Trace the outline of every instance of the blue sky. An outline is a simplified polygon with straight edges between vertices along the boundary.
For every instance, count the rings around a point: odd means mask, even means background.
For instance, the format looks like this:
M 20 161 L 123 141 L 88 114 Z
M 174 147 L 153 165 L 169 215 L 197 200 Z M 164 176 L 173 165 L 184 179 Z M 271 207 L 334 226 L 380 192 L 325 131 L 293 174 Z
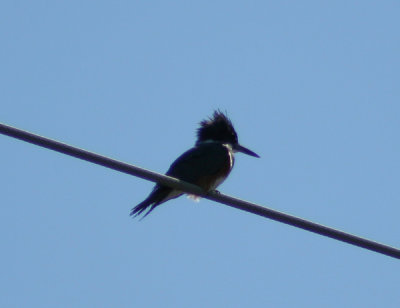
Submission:
M 241 143 L 261 155 L 261 160 L 238 154 L 231 177 L 219 188 L 222 192 L 352 233 L 399 247 L 400 183 L 399 101 L 400 60 L 400 4 L 396 1 L 147 1 L 5 1 L 0 3 L 0 82 L 1 122 L 5 123 L 158 172 L 165 172 L 175 158 L 193 145 L 197 124 L 218 108 L 227 111 L 237 129 Z M 0 242 L 2 247 L 0 286 L 1 307 L 400 307 L 400 266 L 397 260 L 310 233 L 206 200 L 195 203 L 185 197 L 164 204 L 142 221 L 128 217 L 130 209 L 145 198 L 152 188 L 152 183 L 0 135 L 2 157 Z

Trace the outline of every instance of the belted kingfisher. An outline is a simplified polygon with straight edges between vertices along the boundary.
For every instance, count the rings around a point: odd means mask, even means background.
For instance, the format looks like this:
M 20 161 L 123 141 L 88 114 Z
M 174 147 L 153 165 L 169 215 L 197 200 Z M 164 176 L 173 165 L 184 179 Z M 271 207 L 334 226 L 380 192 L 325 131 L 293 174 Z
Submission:
M 197 140 L 195 146 L 184 153 L 173 162 L 166 174 L 167 175 L 193 184 L 202 188 L 207 192 L 213 190 L 224 181 L 229 174 L 234 164 L 234 152 L 240 152 L 255 157 L 259 157 L 257 154 L 239 144 L 237 134 L 228 116 L 217 109 L 210 118 L 200 122 L 200 126 L 197 131 Z M 183 192 L 169 187 L 157 184 L 153 189 L 149 196 L 142 202 L 132 209 L 130 215 L 135 217 L 148 210 L 144 217 L 148 215 L 157 206 L 171 199 L 181 196 Z

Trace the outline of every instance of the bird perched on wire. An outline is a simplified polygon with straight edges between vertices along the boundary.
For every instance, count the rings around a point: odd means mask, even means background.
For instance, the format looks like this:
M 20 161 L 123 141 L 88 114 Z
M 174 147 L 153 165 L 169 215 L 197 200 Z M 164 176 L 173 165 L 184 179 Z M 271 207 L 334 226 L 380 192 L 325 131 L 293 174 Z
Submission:
M 227 116 L 227 115 L 217 109 L 210 118 L 200 122 L 200 126 L 197 131 L 197 140 L 195 146 L 184 153 L 173 162 L 166 174 L 167 175 L 193 184 L 202 188 L 207 192 L 213 190 L 223 182 L 229 174 L 234 164 L 234 152 L 240 152 L 255 157 L 259 157 L 257 154 L 242 146 L 238 142 L 238 137 L 232 123 Z M 142 202 L 133 208 L 130 214 L 135 217 L 148 210 L 144 217 L 148 215 L 157 206 L 171 199 L 181 196 L 183 192 L 169 187 L 157 184 L 153 189 L 149 196 Z

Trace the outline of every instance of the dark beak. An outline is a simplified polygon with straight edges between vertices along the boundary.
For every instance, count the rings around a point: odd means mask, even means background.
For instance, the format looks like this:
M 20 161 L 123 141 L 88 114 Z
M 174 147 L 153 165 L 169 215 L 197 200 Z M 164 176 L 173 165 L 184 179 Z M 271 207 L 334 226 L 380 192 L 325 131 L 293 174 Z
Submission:
M 234 147 L 234 151 L 240 152 L 254 157 L 260 158 L 261 157 L 252 151 L 240 145 L 241 144 L 236 144 Z

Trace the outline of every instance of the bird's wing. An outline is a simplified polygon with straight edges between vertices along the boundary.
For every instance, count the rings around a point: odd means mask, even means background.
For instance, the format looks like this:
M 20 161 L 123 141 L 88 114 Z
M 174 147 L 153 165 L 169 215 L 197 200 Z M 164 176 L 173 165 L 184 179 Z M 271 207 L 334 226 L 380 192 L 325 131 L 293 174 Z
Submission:
M 231 167 L 231 158 L 229 154 L 229 150 L 221 144 L 215 143 L 211 143 L 195 147 L 189 150 L 176 159 L 169 169 L 166 174 L 173 177 L 192 183 L 201 187 L 206 190 L 215 187 L 215 180 L 221 172 L 228 170 L 227 175 Z M 153 189 L 149 196 L 142 202 L 132 209 L 131 216 L 137 216 L 148 210 L 144 217 L 148 215 L 152 210 L 160 204 L 166 201 L 180 196 L 182 192 L 173 189 L 169 187 L 157 184 Z
M 206 190 L 208 188 L 201 184 L 209 177 L 214 177 L 225 171 L 228 173 L 231 167 L 231 160 L 228 148 L 220 143 L 210 143 L 195 147 L 189 150 L 176 159 L 169 169 L 166 174 L 197 185 L 203 186 Z

